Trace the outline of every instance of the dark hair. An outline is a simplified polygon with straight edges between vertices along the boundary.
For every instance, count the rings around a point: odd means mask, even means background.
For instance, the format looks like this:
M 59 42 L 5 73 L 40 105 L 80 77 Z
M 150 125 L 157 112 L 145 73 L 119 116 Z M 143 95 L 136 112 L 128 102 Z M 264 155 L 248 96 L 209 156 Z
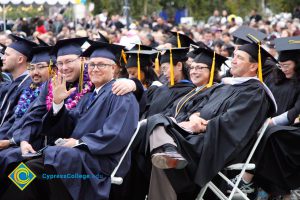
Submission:
M 219 70 L 215 69 L 214 73 L 214 77 L 213 82 L 217 82 L 217 83 L 221 82 L 221 77 L 219 73 Z
M 295 60 L 291 60 L 295 63 L 295 69 L 294 67 L 295 75 L 291 78 L 293 81 L 295 86 L 300 87 L 298 86 L 300 82 L 300 58 L 295 58 Z M 278 84 L 276 85 L 283 83 L 286 79 L 287 81 L 287 79 L 284 73 L 279 68 L 275 68 L 273 71 L 274 78 L 275 82 L 275 84 Z
M 184 79 L 189 80 L 190 80 L 189 71 L 188 65 L 184 62 L 181 62 L 182 64 L 182 74 Z M 180 62 L 181 61 L 179 61 L 175 63 L 174 62 L 174 66 L 178 64 L 176 63 Z
M 152 66 L 148 66 L 144 68 L 141 68 L 141 71 L 143 71 L 145 75 L 145 79 L 144 84 L 147 86 L 145 87 L 150 87 L 151 85 L 154 81 L 158 81 L 159 80 L 156 73 L 155 72 Z

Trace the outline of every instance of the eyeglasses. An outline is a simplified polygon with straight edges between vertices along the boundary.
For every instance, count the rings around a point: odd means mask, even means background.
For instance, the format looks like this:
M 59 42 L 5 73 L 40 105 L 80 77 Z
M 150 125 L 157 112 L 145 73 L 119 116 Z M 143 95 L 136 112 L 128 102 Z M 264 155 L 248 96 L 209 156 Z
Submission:
M 36 65 L 31 65 L 27 67 L 27 70 L 30 71 L 35 71 L 33 70 L 41 71 L 43 69 L 48 67 L 48 65 L 40 65 L 34 66 Z
M 62 67 L 63 65 L 67 66 L 71 64 L 71 63 L 75 61 L 80 57 L 76 57 L 76 58 L 72 60 L 68 60 L 64 62 L 57 62 L 56 66 L 57 64 L 57 67 L 61 68 L 59 67 Z
M 291 67 L 291 64 L 277 64 L 277 67 L 280 69 L 286 69 Z
M 210 68 L 208 67 L 194 66 L 190 66 L 189 68 L 190 70 L 195 69 L 197 71 L 202 71 L 207 68 L 208 69 Z
M 98 63 L 98 64 L 93 63 L 89 63 L 88 66 L 89 69 L 94 70 L 96 67 L 98 70 L 108 67 L 113 66 L 113 64 Z

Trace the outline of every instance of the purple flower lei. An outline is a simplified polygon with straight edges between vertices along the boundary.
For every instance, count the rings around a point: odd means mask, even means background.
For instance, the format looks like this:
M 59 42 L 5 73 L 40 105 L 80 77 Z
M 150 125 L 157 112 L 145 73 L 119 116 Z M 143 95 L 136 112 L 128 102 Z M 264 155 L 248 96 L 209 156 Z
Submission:
M 18 102 L 15 112 L 15 115 L 19 118 L 23 116 L 25 114 L 29 107 L 32 102 L 39 96 L 40 92 L 41 84 L 37 84 L 31 83 L 31 84 L 28 89 L 23 90 L 23 91 Z
M 91 91 L 92 85 L 91 80 L 90 82 L 89 77 L 86 69 L 86 67 L 84 71 L 83 82 L 83 88 L 81 92 L 79 94 L 78 89 L 78 82 L 73 85 L 68 83 L 67 88 L 76 87 L 76 90 L 65 100 L 65 104 L 66 108 L 70 110 L 76 107 L 77 104 L 83 95 Z M 46 98 L 46 104 L 48 112 L 51 109 L 53 100 L 53 94 L 52 79 L 51 79 L 48 85 L 48 95 Z

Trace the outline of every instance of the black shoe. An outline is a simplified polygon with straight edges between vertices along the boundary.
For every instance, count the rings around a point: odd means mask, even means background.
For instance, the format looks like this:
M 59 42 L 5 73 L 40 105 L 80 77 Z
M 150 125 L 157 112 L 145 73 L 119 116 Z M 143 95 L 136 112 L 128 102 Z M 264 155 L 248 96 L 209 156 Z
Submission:
M 156 167 L 160 169 L 183 169 L 188 163 L 186 159 L 182 157 L 182 155 L 178 153 L 178 152 L 175 146 L 170 144 L 169 144 L 162 146 L 162 150 L 164 151 L 152 154 L 152 159 L 151 157 L 152 164 Z

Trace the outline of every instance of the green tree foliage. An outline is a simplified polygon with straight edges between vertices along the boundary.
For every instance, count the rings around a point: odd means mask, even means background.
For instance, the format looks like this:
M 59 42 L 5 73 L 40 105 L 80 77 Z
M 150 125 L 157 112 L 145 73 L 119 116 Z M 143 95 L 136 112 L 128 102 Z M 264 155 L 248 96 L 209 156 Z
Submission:
M 296 6 L 300 6 L 300 0 L 128 0 L 130 7 L 130 15 L 134 18 L 138 18 L 143 15 L 150 15 L 154 12 L 158 13 L 164 7 L 166 8 L 169 15 L 172 16 L 174 15 L 176 8 L 180 8 L 184 6 L 188 9 L 190 15 L 196 19 L 200 19 L 205 20 L 212 14 L 214 9 L 221 11 L 226 8 L 229 14 L 234 14 L 239 16 L 244 17 L 248 15 L 252 9 L 257 9 L 259 13 L 264 14 L 262 11 L 262 2 L 264 1 L 266 6 L 268 6 L 274 13 L 283 12 L 293 12 L 293 10 Z M 95 3 L 95 7 L 94 14 L 99 14 L 103 9 L 107 10 L 111 14 L 122 14 L 122 9 L 124 5 L 124 0 L 89 0 L 87 1 Z

